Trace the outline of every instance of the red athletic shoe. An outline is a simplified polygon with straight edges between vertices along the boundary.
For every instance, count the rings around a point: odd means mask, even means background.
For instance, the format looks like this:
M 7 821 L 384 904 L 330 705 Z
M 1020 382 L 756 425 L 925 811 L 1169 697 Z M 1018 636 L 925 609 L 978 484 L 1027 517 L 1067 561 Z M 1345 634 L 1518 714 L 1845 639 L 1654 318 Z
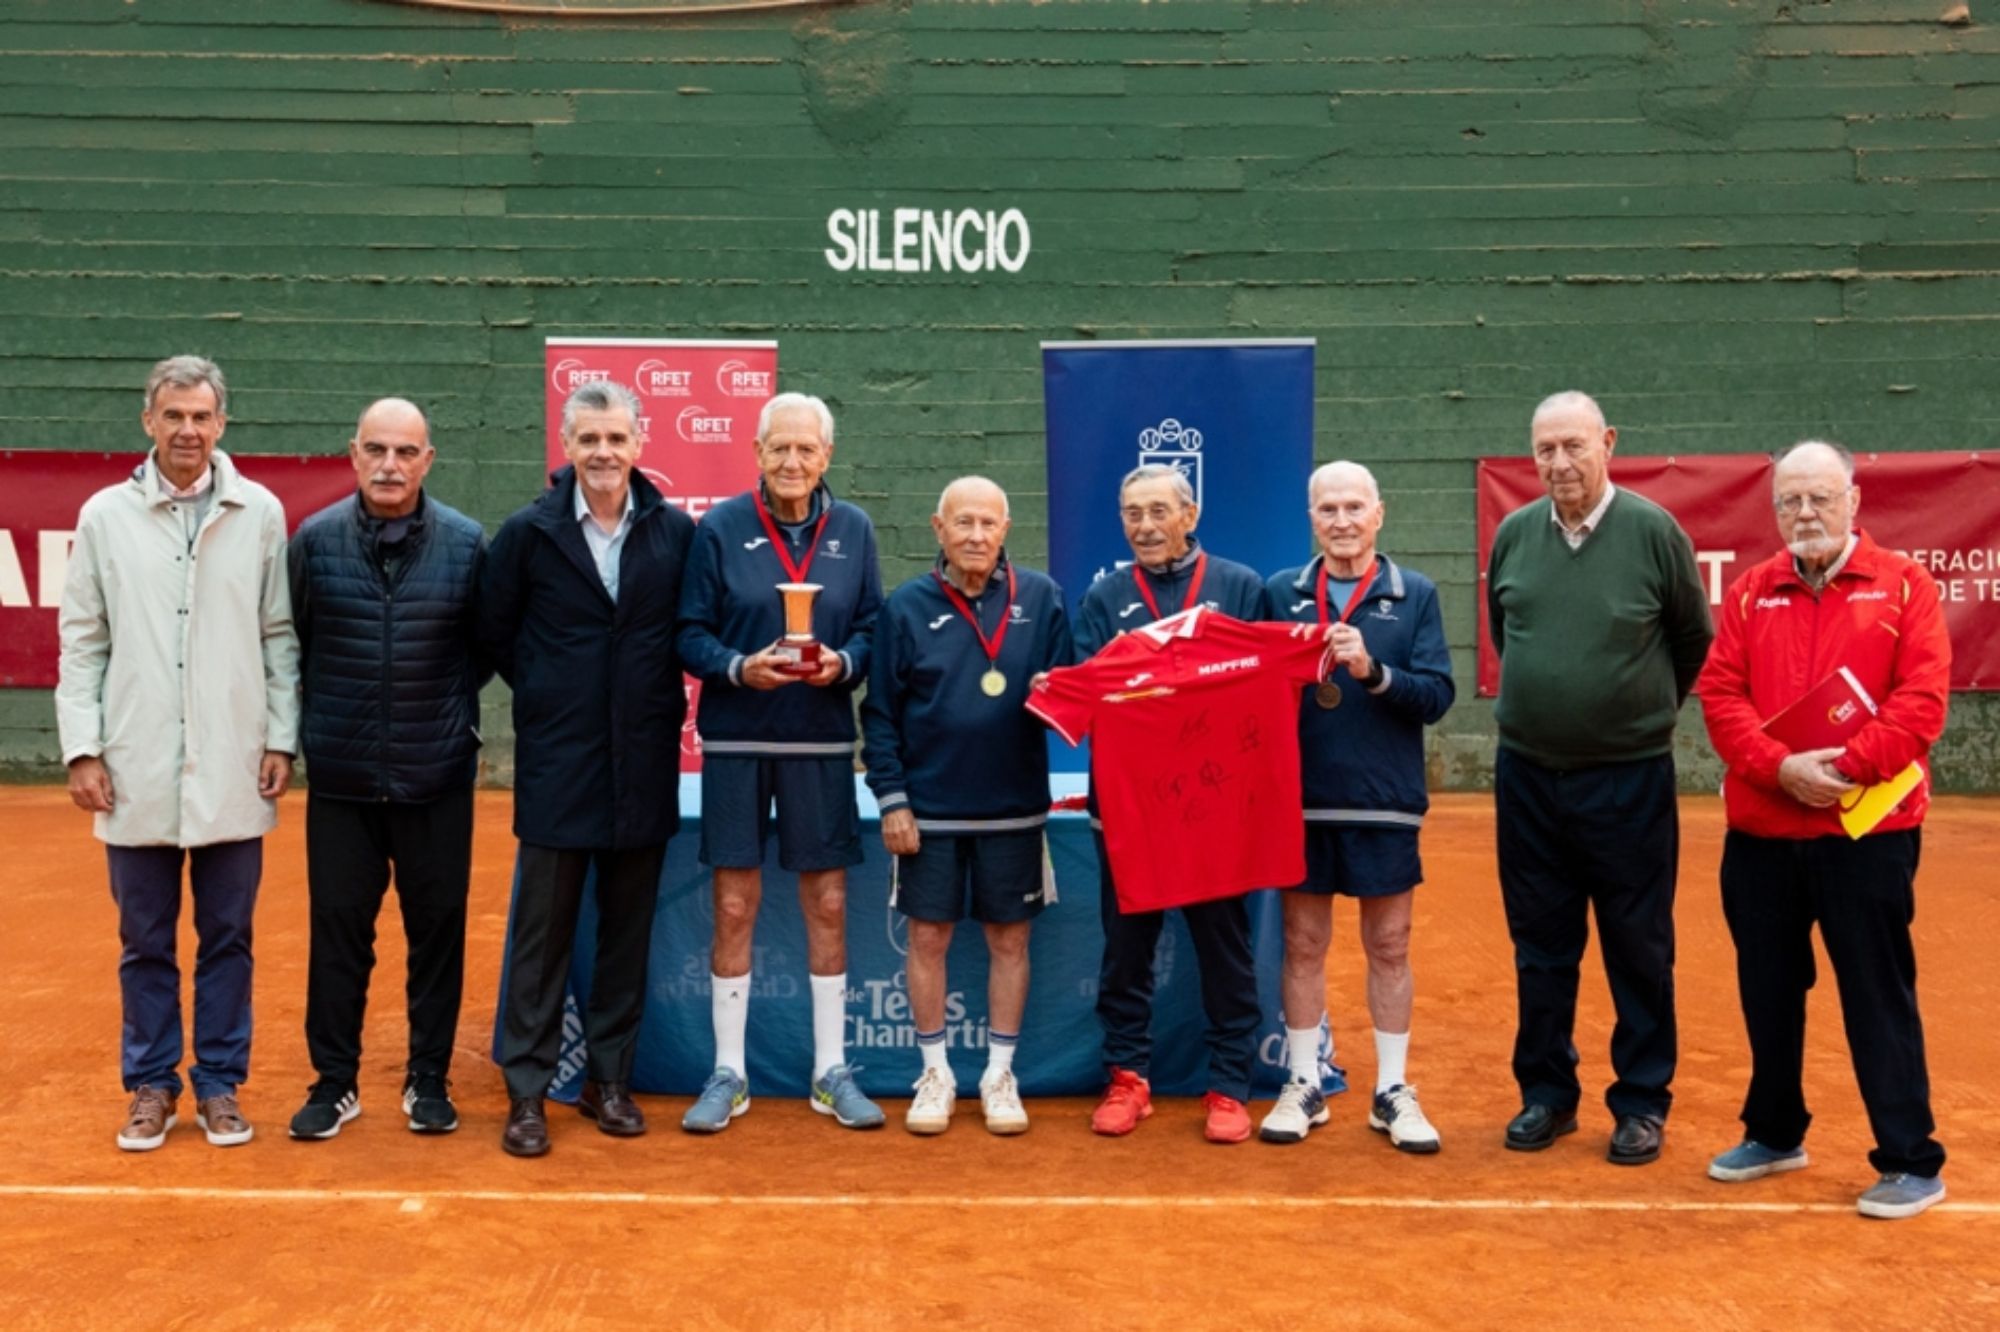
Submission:
M 1215 1091 L 1209 1091 L 1203 1097 L 1207 1114 L 1205 1136 L 1209 1141 L 1219 1143 L 1238 1143 L 1246 1140 L 1251 1136 L 1252 1126 L 1246 1106 L 1241 1102 Z
M 1131 1133 L 1139 1123 L 1153 1113 L 1148 1080 L 1129 1070 L 1115 1067 L 1106 1094 L 1092 1116 L 1092 1131 L 1105 1136 L 1121 1136 Z

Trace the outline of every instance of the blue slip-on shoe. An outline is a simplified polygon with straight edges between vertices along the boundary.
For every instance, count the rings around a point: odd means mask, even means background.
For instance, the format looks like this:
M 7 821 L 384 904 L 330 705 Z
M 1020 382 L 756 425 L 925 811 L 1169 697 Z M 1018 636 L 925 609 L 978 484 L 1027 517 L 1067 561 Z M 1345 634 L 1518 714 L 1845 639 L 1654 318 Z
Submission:
M 1805 1168 L 1809 1159 L 1801 1146 L 1782 1152 L 1746 1138 L 1741 1144 L 1715 1157 L 1707 1168 L 1711 1179 L 1726 1182 L 1744 1182 L 1769 1175 Z
M 813 1111 L 833 1116 L 843 1128 L 870 1129 L 882 1126 L 886 1120 L 883 1110 L 861 1092 L 848 1065 L 841 1065 L 833 1068 L 813 1083 L 810 1101 Z
M 1901 1219 L 1917 1215 L 1946 1197 L 1946 1189 L 1942 1179 L 1896 1172 L 1883 1174 L 1878 1182 L 1860 1196 L 1857 1206 L 1862 1215 L 1879 1219 Z
M 750 1106 L 747 1082 L 733 1070 L 725 1067 L 717 1067 L 709 1077 L 697 1099 L 683 1117 L 682 1127 L 685 1132 L 711 1134 L 720 1132 L 727 1127 L 732 1119 L 746 1113 Z

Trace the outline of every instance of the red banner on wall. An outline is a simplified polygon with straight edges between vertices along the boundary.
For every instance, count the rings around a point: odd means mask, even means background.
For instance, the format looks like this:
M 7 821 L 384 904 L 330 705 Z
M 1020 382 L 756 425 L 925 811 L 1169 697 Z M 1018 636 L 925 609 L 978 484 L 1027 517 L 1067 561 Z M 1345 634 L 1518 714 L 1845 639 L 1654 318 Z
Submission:
M 698 520 L 716 503 L 748 490 L 758 475 L 754 444 L 758 414 L 776 391 L 777 345 L 774 341 L 733 342 L 622 338 L 577 339 L 549 338 L 545 345 L 547 462 L 551 471 L 567 463 L 559 432 L 563 405 L 570 393 L 588 381 L 619 381 L 637 393 L 643 413 L 639 425 L 646 438 L 639 467 L 670 501 Z M 699 683 L 688 678 L 688 716 L 682 733 L 682 771 L 699 771 L 701 747 L 694 723 L 699 697 Z
M 2000 690 L 2000 456 L 1953 452 L 1857 455 L 1856 483 L 1862 491 L 1858 523 L 1883 545 L 1910 555 L 1933 574 L 1939 585 L 1953 647 L 1952 688 L 1960 690 Z M 1780 545 L 1771 503 L 1771 461 L 1764 455 L 1686 455 L 1675 457 L 1613 457 L 1610 478 L 1670 510 L 1690 536 L 1712 605 L 1719 605 L 1724 591 L 1746 569 L 1776 552 Z M 1497 692 L 1500 670 L 1487 625 L 1486 580 L 1494 531 L 1507 513 L 1546 494 L 1530 457 L 1481 458 L 1477 475 L 1478 562 L 1480 567 L 1478 693 L 1488 697 Z
M 52 688 L 58 680 L 58 611 L 79 509 L 93 493 L 126 479 L 143 458 L 143 453 L 4 450 L 0 460 L 0 523 L 7 539 L 0 546 L 0 688 Z M 289 532 L 313 512 L 354 491 L 357 483 L 351 460 L 345 453 L 328 456 L 230 456 L 244 475 L 270 489 L 284 505 Z

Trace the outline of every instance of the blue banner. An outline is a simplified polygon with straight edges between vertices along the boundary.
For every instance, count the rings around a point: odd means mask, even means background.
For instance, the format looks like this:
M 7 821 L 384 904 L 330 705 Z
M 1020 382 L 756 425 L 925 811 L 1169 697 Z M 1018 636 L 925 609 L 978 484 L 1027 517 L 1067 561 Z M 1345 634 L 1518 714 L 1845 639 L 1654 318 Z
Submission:
M 1118 484 L 1126 473 L 1144 462 L 1173 466 L 1187 475 L 1201 510 L 1196 534 L 1208 551 L 1269 574 L 1311 557 L 1304 488 L 1312 466 L 1314 339 L 1043 343 L 1051 573 L 1067 594 L 1072 612 L 1093 581 L 1132 559 L 1118 516 Z M 1054 741 L 1051 758 L 1059 771 L 1081 772 L 1087 766 L 1083 753 Z

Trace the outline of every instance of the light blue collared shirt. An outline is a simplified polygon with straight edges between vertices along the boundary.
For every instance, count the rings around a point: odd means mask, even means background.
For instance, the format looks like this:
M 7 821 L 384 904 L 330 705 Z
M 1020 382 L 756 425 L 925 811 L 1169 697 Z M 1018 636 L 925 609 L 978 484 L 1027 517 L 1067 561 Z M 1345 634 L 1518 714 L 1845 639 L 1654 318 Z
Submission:
M 575 512 L 603 585 L 614 604 L 618 599 L 620 557 L 624 543 L 631 529 L 635 501 L 629 486 L 623 512 L 615 530 L 607 534 L 590 512 L 580 478 L 576 488 Z

